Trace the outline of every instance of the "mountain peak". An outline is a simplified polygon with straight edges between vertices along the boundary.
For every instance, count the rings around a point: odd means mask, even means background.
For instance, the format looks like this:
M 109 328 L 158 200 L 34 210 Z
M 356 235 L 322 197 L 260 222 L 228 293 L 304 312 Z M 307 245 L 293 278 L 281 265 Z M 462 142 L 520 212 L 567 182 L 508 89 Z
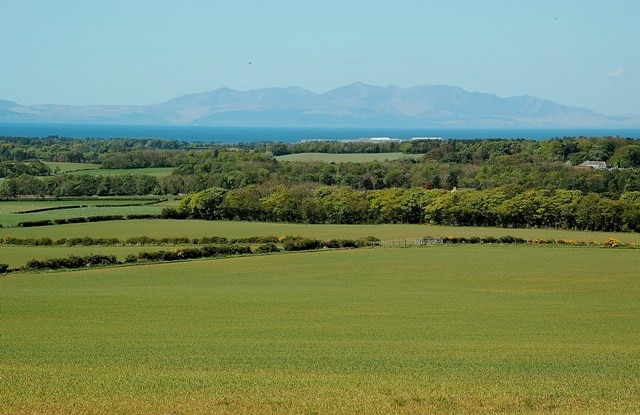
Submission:
M 408 87 L 370 85 L 362 82 L 353 83 L 319 94 L 294 86 L 256 89 L 241 91 L 224 87 L 210 91 L 180 96 L 166 102 L 147 106 L 95 106 L 85 107 L 52 105 L 32 107 L 24 106 L 8 101 L 0 101 L 0 121 L 87 123 L 92 122 L 129 124 L 196 124 L 202 125 L 370 127 L 403 127 L 468 128 L 491 127 L 495 128 L 614 127 L 629 127 L 638 125 L 637 119 L 619 117 L 607 117 L 586 109 L 563 106 L 547 100 L 526 96 L 501 98 L 492 93 L 470 92 L 456 86 L 442 85 L 419 85 Z

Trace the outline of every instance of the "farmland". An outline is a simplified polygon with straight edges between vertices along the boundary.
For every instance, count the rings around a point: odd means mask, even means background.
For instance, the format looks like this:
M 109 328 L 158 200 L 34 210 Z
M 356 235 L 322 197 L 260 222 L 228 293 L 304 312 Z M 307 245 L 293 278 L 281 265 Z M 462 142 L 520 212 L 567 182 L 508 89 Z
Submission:
M 637 251 L 581 247 L 513 246 L 444 246 L 427 248 L 371 249 L 289 254 L 40 274 L 15 274 L 0 279 L 0 329 L 2 341 L 0 413 L 538 413 L 636 413 L 640 399 L 640 333 L 638 329 L 640 282 L 634 272 L 640 264 Z
M 143 198 L 139 197 L 135 199 L 127 198 L 102 198 L 59 200 L 41 200 L 33 199 L 27 200 L 5 201 L 0 202 L 0 226 L 5 227 L 17 226 L 21 222 L 44 220 L 52 220 L 105 215 L 120 215 L 149 214 L 159 215 L 163 207 L 174 205 L 170 201 L 157 198 Z
M 636 276 L 640 263 L 640 173 L 634 167 L 597 171 L 570 168 L 597 148 L 609 162 L 622 163 L 634 140 L 611 138 L 540 142 L 493 140 L 468 142 L 430 140 L 401 143 L 263 143 L 232 148 L 153 140 L 69 140 L 5 139 L 0 188 L 0 264 L 5 274 L 0 275 L 0 414 L 140 414 L 427 413 L 450 414 L 540 413 L 555 414 L 623 414 L 640 412 L 640 281 Z M 287 242 L 321 242 L 305 252 L 289 252 Z M 433 246 L 410 246 L 417 238 L 440 237 Z M 358 239 L 376 241 L 375 246 L 338 243 Z

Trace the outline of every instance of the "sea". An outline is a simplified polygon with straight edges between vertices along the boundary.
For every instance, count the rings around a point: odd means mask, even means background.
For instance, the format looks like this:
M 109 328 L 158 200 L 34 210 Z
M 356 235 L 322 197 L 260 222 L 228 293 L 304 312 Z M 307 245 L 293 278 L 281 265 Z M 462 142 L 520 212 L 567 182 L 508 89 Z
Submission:
M 466 139 L 485 139 L 489 138 L 541 140 L 568 137 L 594 137 L 615 136 L 640 139 L 640 128 L 538 128 L 520 129 L 486 128 L 357 128 L 303 127 L 268 127 L 169 125 L 125 125 L 101 124 L 30 123 L 0 123 L 0 137 L 48 137 L 52 136 L 72 138 L 118 138 L 173 139 L 182 141 L 233 144 L 259 142 L 276 142 L 291 143 L 313 140 L 397 139 L 404 140 L 415 138 Z

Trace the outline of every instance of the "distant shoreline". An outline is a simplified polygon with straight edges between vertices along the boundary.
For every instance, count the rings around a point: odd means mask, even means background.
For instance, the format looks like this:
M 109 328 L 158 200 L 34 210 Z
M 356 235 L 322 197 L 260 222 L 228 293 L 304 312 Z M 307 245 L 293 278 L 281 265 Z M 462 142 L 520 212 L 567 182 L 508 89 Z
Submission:
M 294 143 L 309 140 L 349 140 L 365 138 L 387 138 L 405 140 L 422 137 L 436 137 L 446 139 L 521 139 L 540 140 L 567 137 L 593 137 L 616 136 L 640 139 L 640 128 L 457 128 L 439 128 L 345 127 L 249 127 L 170 125 L 128 125 L 106 124 L 0 123 L 0 136 L 9 137 L 44 137 L 53 136 L 73 138 L 142 138 L 172 139 L 183 141 L 219 142 L 228 144 L 258 142 L 262 141 Z

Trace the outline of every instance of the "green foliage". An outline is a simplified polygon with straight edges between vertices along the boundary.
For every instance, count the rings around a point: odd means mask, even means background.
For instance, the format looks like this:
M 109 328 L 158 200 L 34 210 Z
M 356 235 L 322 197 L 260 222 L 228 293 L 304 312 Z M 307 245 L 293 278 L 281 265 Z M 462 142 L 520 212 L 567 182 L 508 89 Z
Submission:
M 257 254 L 272 253 L 281 251 L 280 250 L 280 248 L 274 243 L 264 243 L 257 246 L 253 249 L 253 252 Z
M 617 149 L 611 158 L 610 163 L 611 165 L 622 168 L 635 168 L 640 167 L 640 145 L 633 144 L 620 147 Z
M 294 236 L 284 236 L 281 240 L 283 247 L 285 251 L 301 251 L 314 250 L 322 248 L 324 244 L 320 240 L 302 237 Z
M 188 210 L 193 218 L 211 219 L 262 220 L 277 222 L 323 223 L 339 224 L 386 223 L 425 223 L 462 226 L 496 226 L 512 228 L 553 228 L 607 231 L 631 231 L 640 230 L 639 200 L 633 194 L 616 199 L 610 199 L 595 193 L 584 195 L 576 191 L 542 189 L 521 191 L 511 186 L 487 190 L 463 190 L 452 192 L 414 188 L 409 189 L 395 188 L 365 191 L 341 186 L 325 186 L 317 187 L 299 186 L 287 187 L 278 185 L 268 190 L 257 205 L 249 198 L 236 198 L 234 194 L 245 192 L 241 190 L 210 189 L 204 192 L 185 197 L 177 210 L 182 214 Z M 240 200 L 247 201 L 246 211 Z M 234 201 L 226 203 L 227 197 Z
M 66 258 L 57 258 L 42 260 L 37 260 L 35 259 L 28 261 L 24 268 L 27 270 L 54 269 L 70 269 L 94 266 L 100 266 L 113 265 L 119 263 L 114 255 L 103 255 L 95 254 L 93 255 L 83 256 L 71 255 Z

